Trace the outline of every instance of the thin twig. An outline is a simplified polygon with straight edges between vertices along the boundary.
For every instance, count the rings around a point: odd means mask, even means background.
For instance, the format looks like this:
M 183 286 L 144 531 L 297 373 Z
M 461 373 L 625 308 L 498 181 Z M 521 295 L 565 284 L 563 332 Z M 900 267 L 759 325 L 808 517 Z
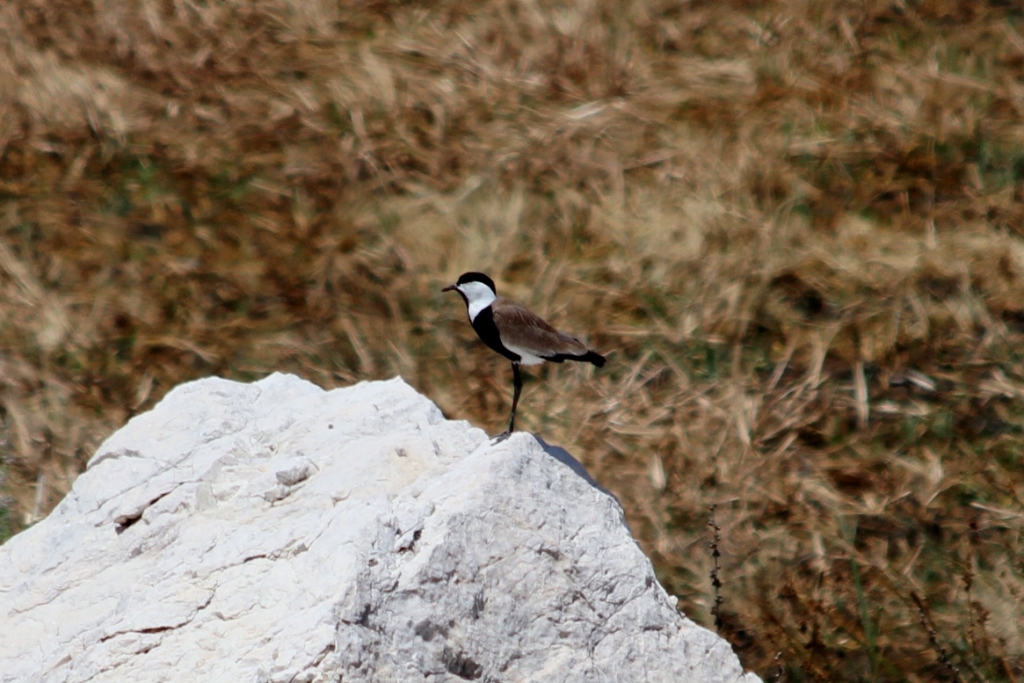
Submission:
M 774 675 L 771 679 L 774 683 L 777 683 L 782 680 L 783 675 L 785 671 L 782 661 L 782 651 L 779 650 L 773 660 L 773 665 L 776 669 Z
M 945 649 L 939 642 L 936 630 L 928 617 L 926 607 L 923 601 L 916 592 L 911 592 L 911 597 L 917 606 L 919 615 L 919 620 L 922 626 L 928 634 L 930 644 L 938 654 L 940 663 L 947 672 L 952 676 L 954 681 L 963 681 L 959 670 L 951 661 Z
M 711 581 L 715 595 L 711 610 L 716 630 L 720 632 L 723 625 L 720 608 L 724 600 L 720 591 L 723 585 L 720 576 L 720 566 L 719 559 L 721 555 L 719 548 L 721 530 L 715 519 L 716 504 L 712 504 L 709 510 L 709 518 L 708 525 L 713 529 L 712 539 L 709 545 L 713 560 L 713 566 L 711 572 Z

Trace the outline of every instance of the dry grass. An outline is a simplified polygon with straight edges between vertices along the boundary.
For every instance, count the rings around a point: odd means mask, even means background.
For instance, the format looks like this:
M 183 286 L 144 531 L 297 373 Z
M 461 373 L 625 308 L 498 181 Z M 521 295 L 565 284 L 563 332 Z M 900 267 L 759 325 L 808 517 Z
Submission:
M 634 530 L 688 616 L 713 626 L 709 507 L 721 529 L 722 629 L 748 666 L 769 680 L 1017 680 L 1024 676 L 1024 125 L 1024 19 L 1014 3 L 901 0 L 894 2 L 459 2 L 413 3 L 322 0 L 13 0 L 0 7 L 0 427 L 4 439 L 2 527 L 21 528 L 59 501 L 99 441 L 179 382 L 214 373 L 246 380 L 282 369 L 330 387 L 400 373 L 454 416 L 497 430 L 510 400 L 509 369 L 474 339 L 459 302 L 438 292 L 463 270 L 486 269 L 503 288 L 611 353 L 605 370 L 547 367 L 525 389 L 521 425 L 569 447 L 624 503 Z

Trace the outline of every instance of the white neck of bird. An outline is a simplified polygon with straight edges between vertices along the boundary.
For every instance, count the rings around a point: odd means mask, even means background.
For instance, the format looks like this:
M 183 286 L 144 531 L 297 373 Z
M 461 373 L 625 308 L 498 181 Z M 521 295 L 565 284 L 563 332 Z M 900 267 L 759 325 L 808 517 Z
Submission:
M 466 296 L 468 313 L 471 323 L 481 311 L 492 303 L 497 297 L 493 290 L 483 283 L 479 282 L 468 282 L 458 286 L 458 289 Z

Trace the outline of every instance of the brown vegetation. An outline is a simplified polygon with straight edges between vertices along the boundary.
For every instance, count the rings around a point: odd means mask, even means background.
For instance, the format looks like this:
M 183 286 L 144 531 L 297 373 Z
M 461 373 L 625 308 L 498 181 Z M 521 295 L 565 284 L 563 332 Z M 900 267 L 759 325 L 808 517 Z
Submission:
M 1024 675 L 1024 203 L 1024 19 L 1016 3 L 909 0 L 822 3 L 806 1 L 355 2 L 351 0 L 11 0 L 0 7 L 0 405 L 5 502 L 0 522 L 19 528 L 57 503 L 100 440 L 182 381 L 215 373 L 248 381 L 274 370 L 294 372 L 327 388 L 400 373 L 452 415 L 497 431 L 509 402 L 509 369 L 475 339 L 460 305 L 438 291 L 465 269 L 487 270 L 502 289 L 610 354 L 603 371 L 551 366 L 525 388 L 520 424 L 568 447 L 624 503 L 632 527 L 687 615 L 714 628 L 709 508 L 720 530 L 721 631 L 765 680 L 1017 680 Z

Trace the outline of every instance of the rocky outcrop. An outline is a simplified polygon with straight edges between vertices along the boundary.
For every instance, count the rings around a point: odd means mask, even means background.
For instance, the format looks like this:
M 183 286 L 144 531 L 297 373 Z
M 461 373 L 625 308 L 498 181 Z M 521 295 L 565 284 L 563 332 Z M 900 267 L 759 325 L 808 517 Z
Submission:
M 103 444 L 66 498 L 49 517 L 0 547 L 0 681 L 346 681 L 711 681 L 751 683 L 726 642 L 680 615 L 624 524 L 621 507 L 565 452 L 522 432 L 497 446 L 465 422 L 450 421 L 399 378 L 326 392 L 293 376 L 273 375 L 251 385 L 210 378 L 176 388 L 150 413 L 138 416 Z

